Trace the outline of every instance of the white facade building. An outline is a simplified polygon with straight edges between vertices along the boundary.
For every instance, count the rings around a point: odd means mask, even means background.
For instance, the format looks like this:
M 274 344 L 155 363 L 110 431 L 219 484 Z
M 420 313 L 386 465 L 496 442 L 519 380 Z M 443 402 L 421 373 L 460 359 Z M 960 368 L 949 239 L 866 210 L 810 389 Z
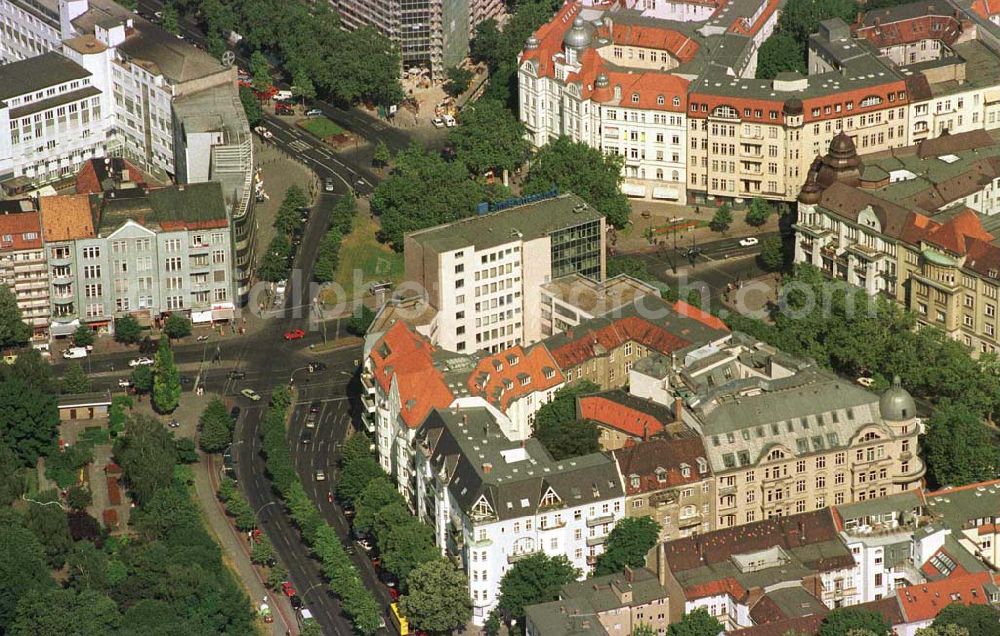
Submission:
M 420 518 L 434 527 L 436 540 L 443 553 L 459 558 L 468 576 L 475 624 L 482 625 L 496 604 L 503 575 L 518 560 L 534 554 L 565 555 L 585 577 L 603 551 L 603 543 L 616 522 L 624 516 L 624 487 L 613 459 L 600 453 L 555 462 L 537 440 L 511 441 L 503 435 L 489 410 L 472 408 L 459 411 L 434 410 L 419 432 L 416 476 L 417 510 Z

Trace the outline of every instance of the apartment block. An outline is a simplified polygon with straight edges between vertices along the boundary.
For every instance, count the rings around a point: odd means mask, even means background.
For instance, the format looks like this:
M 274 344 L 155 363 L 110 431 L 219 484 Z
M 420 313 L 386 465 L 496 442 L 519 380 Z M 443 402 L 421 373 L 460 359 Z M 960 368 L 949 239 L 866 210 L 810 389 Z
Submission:
M 542 285 L 558 278 L 578 274 L 599 282 L 605 279 L 605 218 L 574 194 L 539 198 L 498 211 L 411 233 L 405 237 L 404 250 L 406 280 L 437 312 L 429 331 L 431 339 L 435 344 L 450 351 L 471 352 L 483 350 L 494 353 L 518 344 L 530 344 L 541 339 Z
M 336 9 L 344 26 L 353 30 L 363 26 L 372 26 L 399 46 L 404 72 L 414 68 L 428 69 L 435 80 L 444 81 L 446 68 L 461 64 L 468 54 L 470 41 L 478 25 L 487 19 L 499 19 L 506 13 L 503 0 L 330 0 L 330 4 Z
M 0 202 L 0 284 L 7 286 L 14 294 L 24 322 L 31 326 L 33 339 L 44 340 L 48 330 L 50 309 L 49 304 L 49 281 L 42 241 L 41 223 L 38 211 L 30 200 Z
M 210 183 L 148 190 L 141 188 L 112 190 L 101 196 L 65 195 L 40 198 L 41 219 L 51 282 L 52 315 L 51 336 L 66 336 L 82 323 L 100 332 L 111 332 L 114 318 L 130 314 L 147 323 L 166 314 L 179 313 L 197 323 L 230 320 L 234 314 L 233 246 L 228 213 L 218 183 Z
M 639 298 L 646 296 L 658 297 L 660 293 L 658 289 L 650 284 L 623 274 L 599 282 L 578 274 L 573 274 L 552 281 L 542 286 L 541 334 L 545 337 L 552 336 L 596 317 L 616 313 Z
M 937 326 L 976 353 L 995 351 L 998 347 L 996 318 L 1000 271 L 1000 248 L 995 237 L 1000 234 L 996 216 L 977 213 L 970 205 L 995 213 L 995 140 L 981 131 L 929 139 L 901 154 L 898 160 L 882 156 L 870 166 L 855 153 L 848 140 L 838 140 L 828 155 L 814 165 L 799 197 L 794 260 L 812 264 L 827 275 L 864 289 L 869 294 L 883 293 L 916 313 L 919 323 Z
M 437 544 L 448 555 L 459 560 L 468 575 L 474 622 L 481 626 L 496 603 L 503 574 L 518 560 L 534 554 L 565 555 L 585 578 L 603 551 L 603 544 L 617 520 L 624 516 L 625 494 L 614 460 L 601 452 L 562 461 L 553 460 L 538 440 L 513 441 L 504 436 L 489 410 L 482 408 L 467 408 L 460 410 L 433 410 L 422 426 L 416 441 L 417 514 L 434 528 Z

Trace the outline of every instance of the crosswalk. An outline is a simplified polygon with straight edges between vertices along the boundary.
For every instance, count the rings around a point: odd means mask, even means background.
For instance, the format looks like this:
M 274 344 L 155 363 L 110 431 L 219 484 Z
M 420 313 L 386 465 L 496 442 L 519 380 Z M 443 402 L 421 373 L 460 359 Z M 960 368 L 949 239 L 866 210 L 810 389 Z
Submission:
M 294 140 L 288 143 L 288 147 L 298 152 L 304 152 L 312 147 L 307 143 L 300 140 Z

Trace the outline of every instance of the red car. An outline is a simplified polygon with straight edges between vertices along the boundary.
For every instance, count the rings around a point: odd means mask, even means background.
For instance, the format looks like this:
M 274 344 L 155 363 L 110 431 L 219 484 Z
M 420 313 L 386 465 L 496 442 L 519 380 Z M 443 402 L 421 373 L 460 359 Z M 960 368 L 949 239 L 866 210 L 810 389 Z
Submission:
M 399 590 L 395 588 L 388 588 L 390 597 L 391 598 L 393 602 L 395 602 L 399 600 L 400 594 Z
M 294 115 L 294 109 L 292 105 L 282 102 L 276 102 L 275 105 L 275 115 Z
M 285 333 L 284 335 L 284 339 L 289 341 L 303 338 L 305 335 L 304 331 L 300 329 L 296 329 Z
M 293 585 L 290 581 L 284 581 L 281 586 L 282 591 L 287 597 L 291 597 L 297 595 Z

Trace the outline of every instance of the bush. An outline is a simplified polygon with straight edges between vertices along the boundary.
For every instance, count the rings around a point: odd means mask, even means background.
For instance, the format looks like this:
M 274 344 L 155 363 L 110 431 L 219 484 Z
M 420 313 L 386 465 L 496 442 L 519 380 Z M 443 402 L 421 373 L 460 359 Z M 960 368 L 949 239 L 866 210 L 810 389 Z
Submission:
M 182 437 L 175 440 L 175 445 L 177 453 L 177 461 L 183 464 L 192 464 L 198 461 L 198 457 L 194 440 L 187 437 Z
M 76 485 L 69 488 L 67 492 L 67 502 L 70 507 L 75 510 L 83 510 L 92 504 L 92 494 L 90 490 L 81 485 Z
M 89 327 L 85 325 L 81 325 L 74 331 L 73 338 L 74 346 L 83 347 L 87 347 L 94 344 L 96 337 L 93 330 Z
M 109 432 L 112 436 L 116 436 L 124 431 L 126 422 L 128 417 L 128 411 L 132 408 L 133 404 L 132 398 L 126 395 L 116 395 L 112 400 L 111 406 L 109 410 Z
M 171 314 L 166 320 L 164 324 L 164 333 L 171 339 L 177 339 L 189 336 L 192 332 L 192 324 L 189 319 L 181 315 L 175 314 Z
M 68 446 L 60 452 L 50 453 L 46 460 L 46 466 L 45 473 L 47 478 L 55 482 L 61 488 L 65 489 L 77 483 L 79 470 L 94 460 L 92 450 L 88 445 Z
M 114 324 L 114 337 L 116 341 L 126 344 L 134 344 L 140 341 L 142 329 L 138 322 L 134 317 L 126 315 L 120 318 L 116 318 Z

